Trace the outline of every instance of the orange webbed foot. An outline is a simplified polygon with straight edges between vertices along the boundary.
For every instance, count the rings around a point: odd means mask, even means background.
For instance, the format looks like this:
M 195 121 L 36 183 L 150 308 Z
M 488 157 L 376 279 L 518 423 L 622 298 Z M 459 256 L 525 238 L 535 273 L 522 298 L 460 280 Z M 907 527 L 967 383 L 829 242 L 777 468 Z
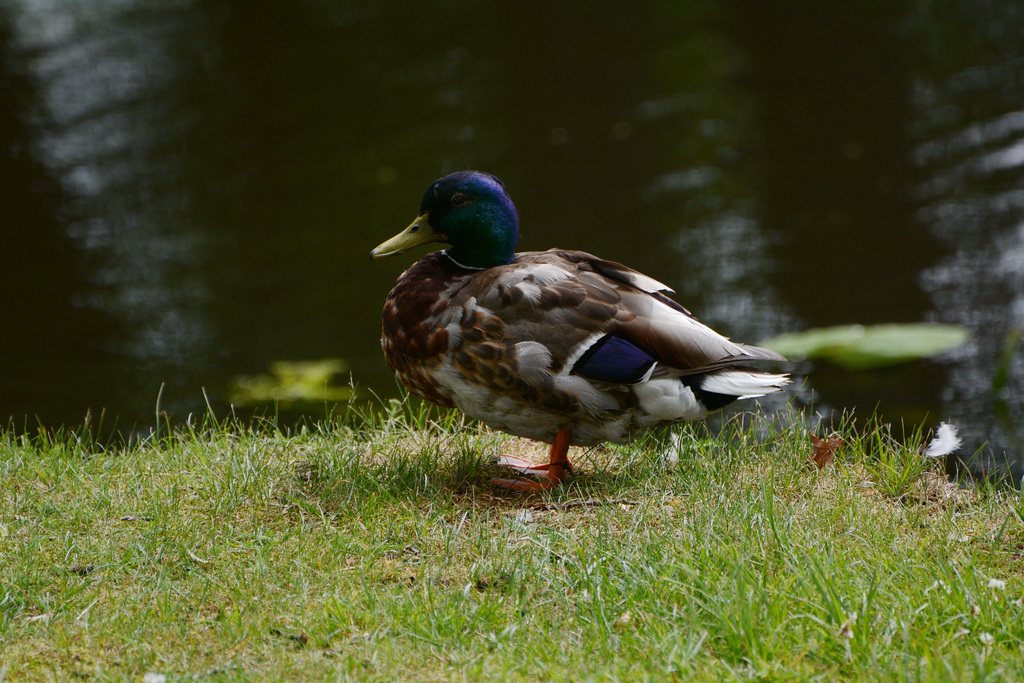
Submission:
M 565 479 L 570 468 L 570 464 L 567 455 L 571 434 L 569 428 L 562 428 L 556 433 L 550 454 L 550 462 L 546 464 L 539 464 L 514 456 L 501 456 L 498 461 L 499 465 L 512 468 L 521 474 L 544 477 L 538 480 L 528 479 L 492 479 L 494 484 L 513 491 L 530 492 L 536 492 L 550 490 L 557 486 Z

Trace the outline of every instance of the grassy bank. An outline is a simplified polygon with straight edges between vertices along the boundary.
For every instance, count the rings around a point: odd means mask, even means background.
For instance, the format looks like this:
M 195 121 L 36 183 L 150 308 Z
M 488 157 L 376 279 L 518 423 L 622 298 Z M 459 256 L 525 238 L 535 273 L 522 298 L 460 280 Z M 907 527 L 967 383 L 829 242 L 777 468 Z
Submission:
M 837 678 L 887 680 L 1016 680 L 1024 663 L 1023 505 L 1017 493 L 957 488 L 937 474 L 938 467 L 876 428 L 842 429 L 846 444 L 834 464 L 819 470 L 805 464 L 812 449 L 805 429 L 734 420 L 714 436 L 700 426 L 679 430 L 679 438 L 573 453 L 578 475 L 555 495 L 530 498 L 492 488 L 488 456 L 503 450 L 530 450 L 530 444 L 461 424 L 455 416 L 406 411 L 396 406 L 390 415 L 283 434 L 272 429 L 188 429 L 127 449 L 102 450 L 87 439 L 0 436 L 0 679 L 21 680 L 155 680 L 483 680 L 684 680 Z

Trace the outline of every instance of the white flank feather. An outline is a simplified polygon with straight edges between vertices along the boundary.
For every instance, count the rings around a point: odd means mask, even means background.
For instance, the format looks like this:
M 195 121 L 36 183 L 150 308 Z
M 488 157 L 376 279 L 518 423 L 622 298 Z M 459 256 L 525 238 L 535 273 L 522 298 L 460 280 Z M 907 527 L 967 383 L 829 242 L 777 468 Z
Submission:
M 707 416 L 708 411 L 696 398 L 691 389 L 675 378 L 651 380 L 645 383 L 633 386 L 633 390 L 638 399 L 641 409 L 649 416 L 655 420 L 673 421 L 678 420 L 693 420 L 702 419 Z

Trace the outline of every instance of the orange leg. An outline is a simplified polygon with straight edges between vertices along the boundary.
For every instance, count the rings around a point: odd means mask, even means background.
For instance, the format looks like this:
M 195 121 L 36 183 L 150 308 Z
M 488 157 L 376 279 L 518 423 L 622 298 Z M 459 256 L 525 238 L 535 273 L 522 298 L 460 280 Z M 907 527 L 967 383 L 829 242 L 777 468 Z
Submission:
M 556 434 L 552 444 L 548 464 L 538 465 L 513 456 L 502 456 L 499 460 L 499 465 L 508 466 L 518 470 L 523 473 L 541 473 L 546 472 L 546 478 L 540 481 L 525 479 L 493 479 L 493 483 L 511 490 L 531 492 L 549 490 L 560 484 L 566 477 L 571 466 L 567 456 L 571 438 L 571 431 L 563 426 Z

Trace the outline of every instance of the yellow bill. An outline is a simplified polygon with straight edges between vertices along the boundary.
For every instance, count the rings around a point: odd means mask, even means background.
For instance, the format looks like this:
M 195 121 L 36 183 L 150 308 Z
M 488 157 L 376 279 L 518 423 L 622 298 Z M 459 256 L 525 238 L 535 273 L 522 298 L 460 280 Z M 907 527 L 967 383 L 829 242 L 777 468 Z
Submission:
M 424 213 L 416 218 L 414 222 L 403 231 L 375 248 L 371 252 L 371 258 L 377 260 L 400 254 L 416 246 L 432 242 L 443 241 L 445 236 L 437 233 L 428 221 L 428 215 Z

